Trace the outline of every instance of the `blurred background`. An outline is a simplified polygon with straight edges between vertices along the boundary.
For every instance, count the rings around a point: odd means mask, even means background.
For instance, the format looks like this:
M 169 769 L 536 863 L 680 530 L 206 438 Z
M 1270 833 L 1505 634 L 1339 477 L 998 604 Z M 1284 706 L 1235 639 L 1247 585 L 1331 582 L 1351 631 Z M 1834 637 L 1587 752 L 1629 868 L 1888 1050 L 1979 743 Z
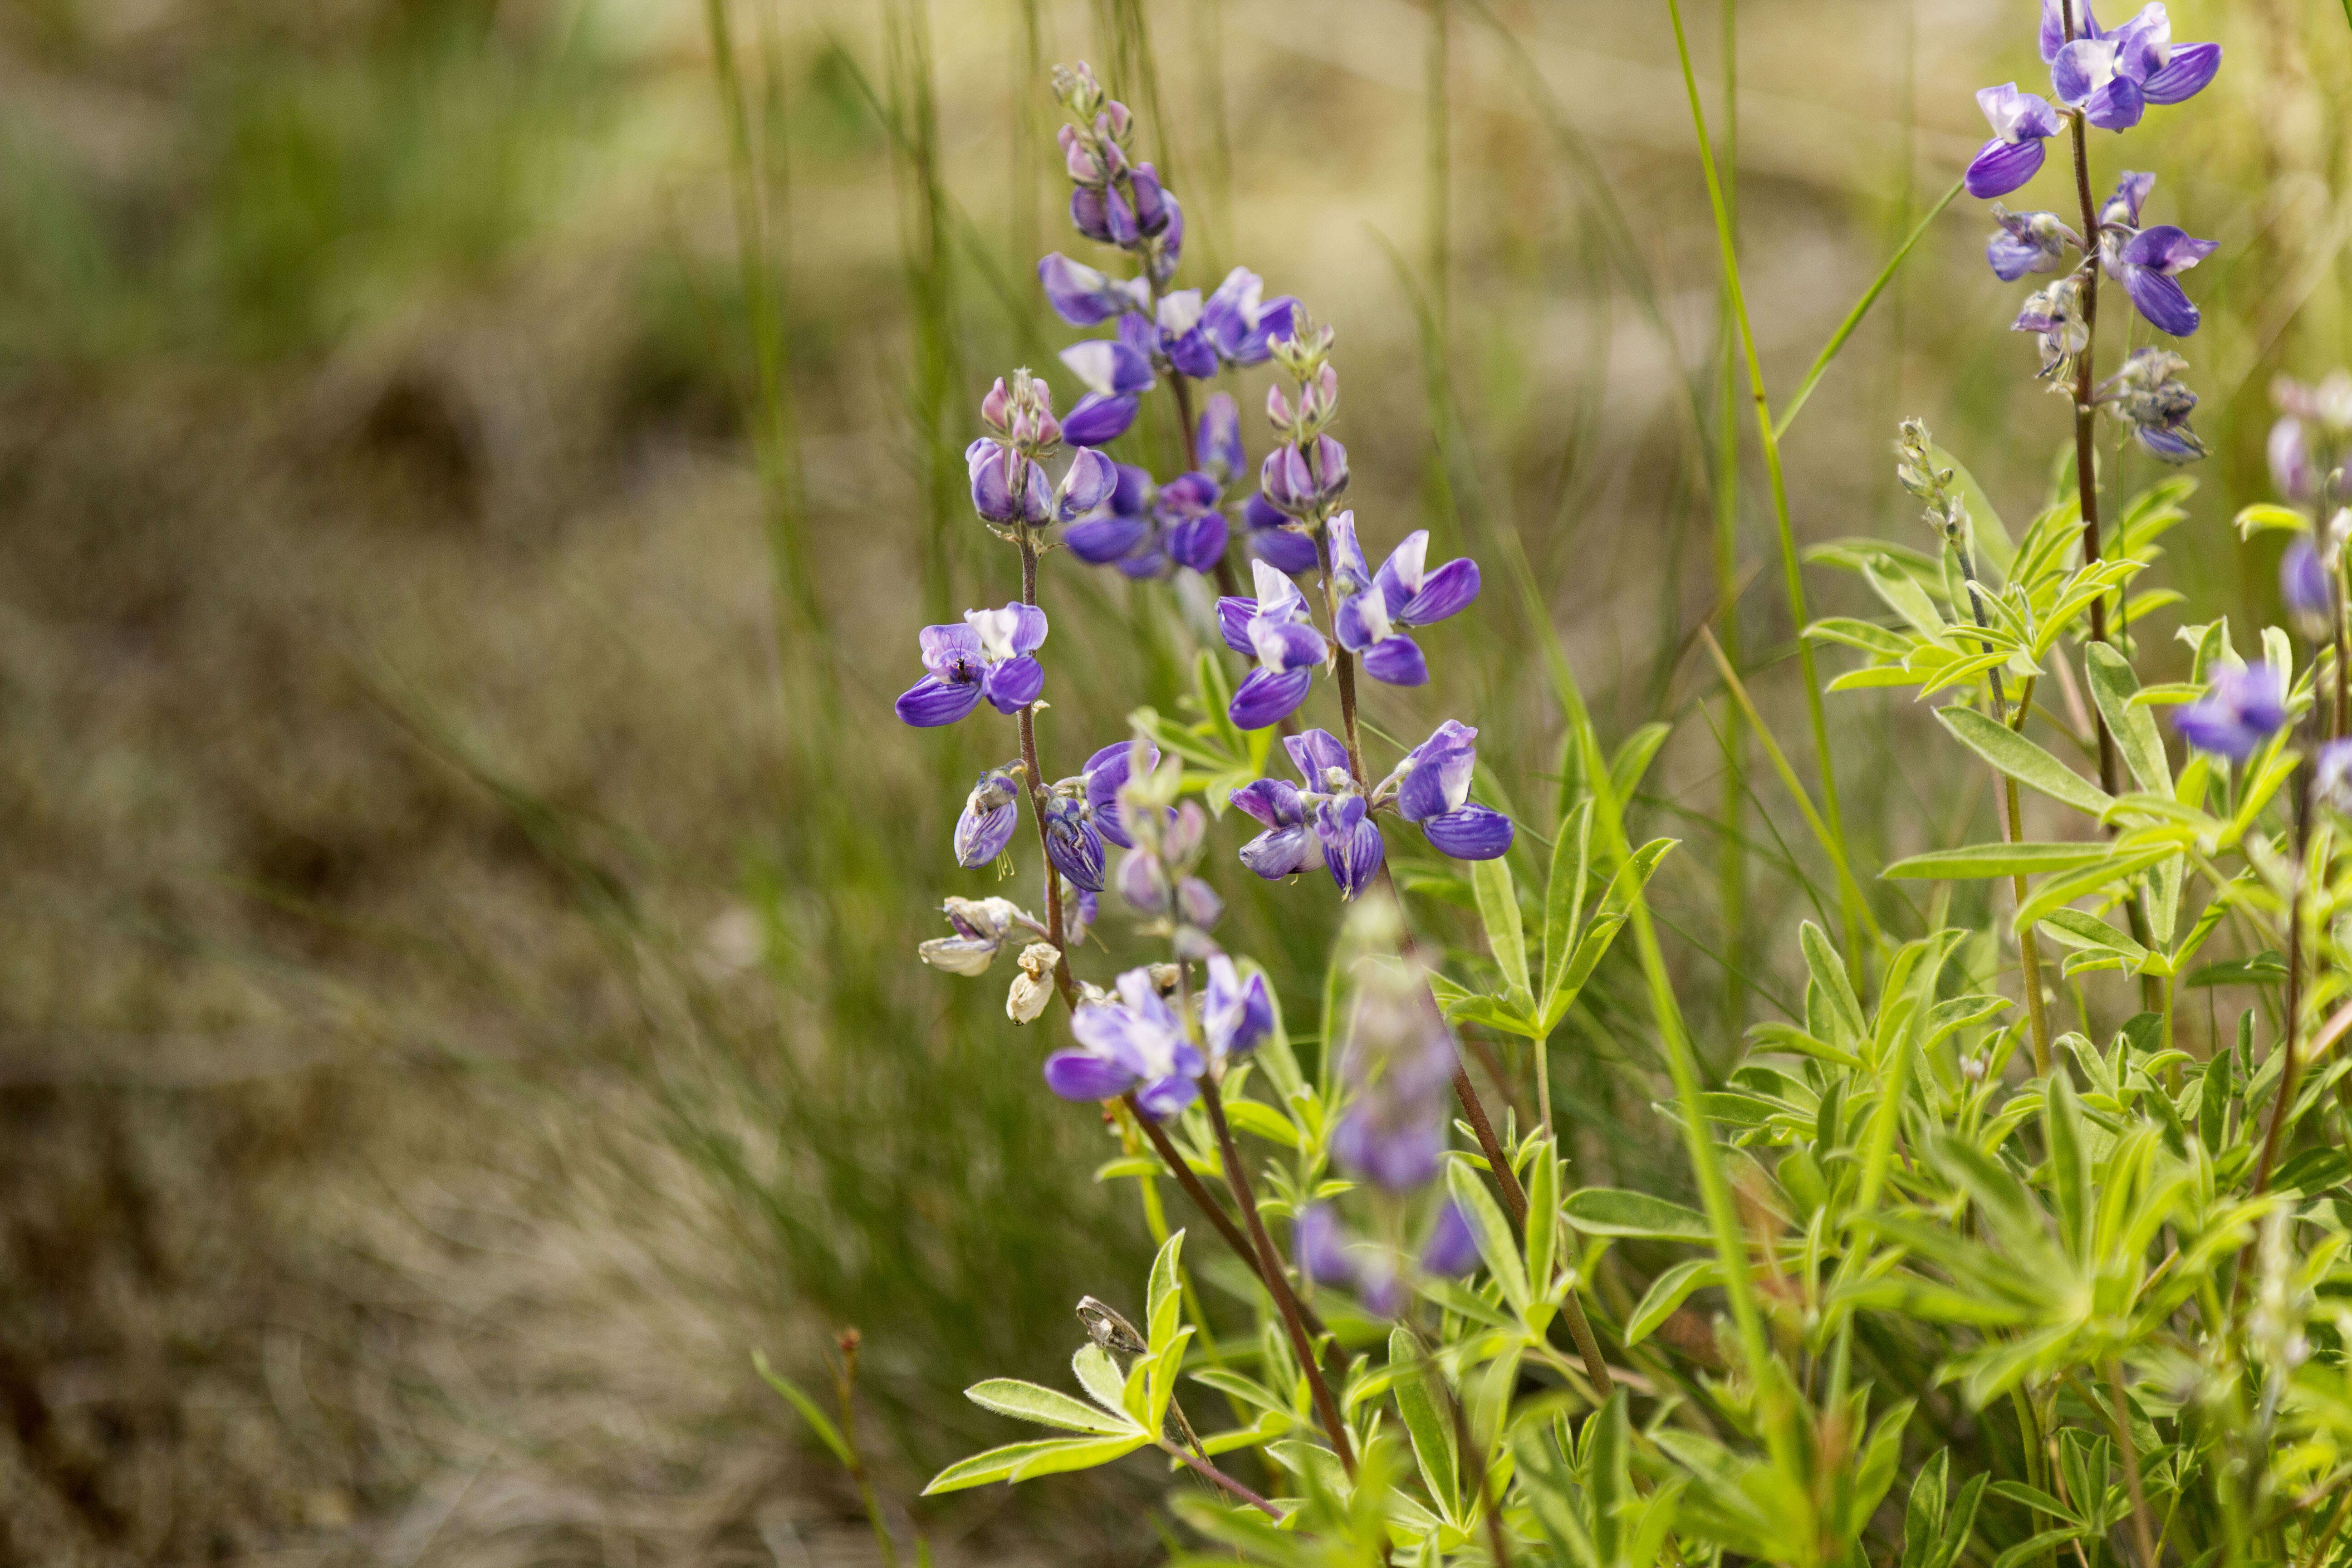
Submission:
M 1808 753 L 1776 542 L 1745 406 L 1726 397 L 1716 247 L 1664 0 L 16 0 L 0 10 L 0 1559 L 39 1563 L 831 1563 L 871 1557 L 854 1498 L 751 1371 L 752 1351 L 821 1385 L 836 1331 L 862 1331 L 864 1441 L 897 1520 L 929 1468 L 1008 1434 L 953 1392 L 989 1373 L 1061 1379 L 1081 1292 L 1131 1301 L 1150 1251 L 1133 1184 L 1089 1181 L 1117 1142 L 1036 1080 L 1044 1038 L 1004 1023 L 1000 985 L 920 968 L 940 896 L 1008 890 L 952 866 L 947 835 L 971 776 L 1013 750 L 994 716 L 917 735 L 888 718 L 923 624 L 1013 596 L 1017 563 L 971 518 L 959 457 L 990 377 L 1026 363 L 1074 398 L 1033 273 L 1044 249 L 1103 260 L 1066 228 L 1046 68 L 1085 58 L 1124 100 L 1191 222 L 1186 283 L 1244 262 L 1337 327 L 1358 521 L 1376 555 L 1414 526 L 1489 564 L 1483 603 L 1425 637 L 1439 681 L 1374 699 L 1379 768 L 1448 714 L 1477 723 L 1493 792 L 1547 833 L 1564 781 L 1536 634 L 1494 552 L 1515 530 L 1608 739 L 1670 724 L 1636 826 L 1685 842 L 1654 888 L 1710 1064 L 1780 1003 L 1797 918 L 1821 918 L 1822 869 L 1758 755 L 1727 766 L 1724 700 L 1697 629 L 1727 637 L 1801 769 Z M 2207 325 L 2186 347 L 2211 456 L 2166 568 L 2180 622 L 2269 613 L 2273 558 L 2238 551 L 2227 518 L 2263 495 L 2268 382 L 2347 361 L 2352 21 L 2335 0 L 2178 0 L 2174 35 L 2227 45 L 2219 83 L 2095 153 L 2102 192 L 2126 163 L 2161 172 L 2150 215 L 2222 243 L 2189 281 Z M 1983 138 L 1975 88 L 2039 79 L 2032 0 L 1690 0 L 1691 42 L 1729 169 L 1765 374 L 1780 396 Z M 1787 437 L 1798 537 L 1916 536 L 1888 458 L 1896 418 L 1924 416 L 2016 529 L 2040 507 L 2068 427 L 1981 257 L 1985 215 L 1965 197 L 1935 220 Z M 1046 752 L 1071 768 L 1140 702 L 1184 719 L 1203 598 L 1126 584 L 1053 557 Z M 1904 697 L 1831 699 L 1847 808 L 1865 864 L 1990 826 L 1990 802 Z M 1650 1112 L 1657 1065 L 1622 975 L 1605 974 L 1553 1051 L 1581 1181 L 1677 1187 Z M 916 1513 L 942 1558 L 1145 1563 L 1162 1553 L 1143 1468 Z M 1224 861 L 1228 944 L 1265 961 L 1311 1050 L 1334 901 L 1319 882 L 1263 888 Z M 1408 863 L 1421 918 L 1468 952 L 1445 867 Z M 1873 612 L 1843 573 L 1811 569 L 1812 611 Z M 1176 432 L 1154 409 L 1124 452 L 1167 473 Z M 1142 950 L 1108 920 L 1094 976 Z M 1235 386 L 1258 455 L 1263 370 Z M 2012 205 L 2068 205 L 2056 165 Z M 1717 449 L 1727 410 L 1744 444 L 1732 490 Z M 2121 454 L 2124 489 L 2159 472 Z

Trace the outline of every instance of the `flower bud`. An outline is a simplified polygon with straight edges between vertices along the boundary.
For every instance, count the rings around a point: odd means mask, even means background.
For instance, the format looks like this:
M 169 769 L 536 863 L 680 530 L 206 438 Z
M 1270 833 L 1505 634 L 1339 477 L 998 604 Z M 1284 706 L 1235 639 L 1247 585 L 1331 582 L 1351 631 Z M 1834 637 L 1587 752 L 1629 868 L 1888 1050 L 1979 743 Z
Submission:
M 1025 1025 L 1039 1017 L 1050 1002 L 1054 991 L 1053 973 L 1060 960 L 1059 952 L 1049 943 L 1040 942 L 1028 944 L 1018 958 L 1019 972 L 1012 982 L 1006 1003 L 1007 1015 L 1014 1024 Z
M 1265 408 L 1269 422 L 1286 440 L 1291 438 L 1296 426 L 1296 416 L 1289 400 L 1279 384 L 1268 386 Z
M 1179 911 L 1185 923 L 1203 931 L 1213 928 L 1222 916 L 1223 908 L 1222 900 L 1207 882 L 1196 877 L 1187 877 L 1178 885 L 1177 897 Z
M 1012 395 L 1005 380 L 1000 375 L 983 399 L 981 414 L 983 424 L 992 433 L 1002 436 L 1007 432 L 1009 413 L 1012 405 Z
M 1105 102 L 1099 113 L 1096 116 L 1095 124 L 1097 134 L 1108 140 L 1123 142 L 1130 132 L 1132 124 L 1130 112 L 1126 105 L 1115 99 Z
M 2284 500 L 2298 504 L 2311 502 L 2318 491 L 2318 471 L 2312 459 L 2304 422 L 2290 415 L 2278 420 L 2272 428 L 2267 446 L 2267 458 L 2274 490 Z
M 2308 538 L 2297 537 L 2288 546 L 2281 561 L 2280 578 L 2282 601 L 2305 635 L 2315 641 L 2326 640 L 2333 617 L 2329 573 L 2315 544 Z

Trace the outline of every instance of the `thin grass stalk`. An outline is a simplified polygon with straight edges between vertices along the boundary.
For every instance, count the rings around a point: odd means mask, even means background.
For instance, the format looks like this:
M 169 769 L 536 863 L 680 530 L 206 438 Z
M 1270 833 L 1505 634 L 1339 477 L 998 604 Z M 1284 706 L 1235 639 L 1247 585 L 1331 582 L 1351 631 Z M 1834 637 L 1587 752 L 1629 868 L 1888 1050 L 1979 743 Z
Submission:
M 772 58 L 763 73 L 762 136 L 755 144 L 750 101 L 728 0 L 705 0 L 705 21 L 726 135 L 738 271 L 752 349 L 753 402 L 749 426 L 762 496 L 762 510 L 781 644 L 801 637 L 824 647 L 824 611 L 802 547 L 804 516 L 796 455 L 796 428 L 789 383 L 786 293 L 769 244 L 772 219 L 788 219 L 789 183 L 781 101 L 782 79 Z M 833 682 L 817 682 L 830 701 Z M 773 215 L 765 194 L 775 191 Z
M 1667 1 L 1717 232 L 1724 277 L 1738 327 L 1767 472 L 1783 565 L 1784 587 L 1797 640 L 1798 657 L 1805 687 L 1809 720 L 1823 790 L 1823 811 L 1832 837 L 1843 846 L 1845 834 L 1822 689 L 1811 645 L 1801 636 L 1810 620 L 1774 422 L 1744 295 L 1730 216 L 1716 163 L 1678 0 Z M 1841 874 L 1842 918 L 1850 963 L 1860 972 L 1866 906 L 1849 874 Z
M 961 375 L 953 322 L 953 257 L 940 162 L 927 0 L 884 0 L 891 117 L 901 134 L 894 140 L 900 189 L 902 257 L 915 332 L 914 356 L 907 395 L 911 438 L 923 496 L 929 545 L 923 553 L 927 604 L 933 620 L 948 620 L 952 609 L 950 567 L 963 473 L 960 447 L 950 428 L 950 413 Z
M 1013 89 L 1013 161 L 1009 178 L 1010 235 L 1013 255 L 1019 259 L 1041 254 L 1040 171 L 1045 166 L 1039 152 L 1044 142 L 1039 96 L 1030 86 L 1045 79 L 1047 73 L 1042 0 L 1019 0 L 1021 21 Z
M 1934 223 L 1961 193 L 1963 183 L 1957 180 L 1917 223 L 1823 346 L 1776 422 L 1775 436 L 1783 438 L 1831 364 Z
M 1727 287 L 1719 311 L 1716 466 L 1714 479 L 1714 560 L 1722 640 L 1737 668 L 1743 656 L 1738 604 L 1739 460 L 1738 373 Z M 1727 763 L 1720 805 L 1723 838 L 1718 849 L 1718 898 L 1726 951 L 1726 1021 L 1728 1032 L 1737 1036 L 1744 1023 L 1746 998 L 1743 982 L 1747 919 L 1747 854 L 1744 838 L 1746 734 L 1744 717 L 1734 704 L 1727 703 L 1720 739 Z M 1724 123 L 1720 162 L 1737 249 L 1738 110 L 1738 0 L 1720 0 Z

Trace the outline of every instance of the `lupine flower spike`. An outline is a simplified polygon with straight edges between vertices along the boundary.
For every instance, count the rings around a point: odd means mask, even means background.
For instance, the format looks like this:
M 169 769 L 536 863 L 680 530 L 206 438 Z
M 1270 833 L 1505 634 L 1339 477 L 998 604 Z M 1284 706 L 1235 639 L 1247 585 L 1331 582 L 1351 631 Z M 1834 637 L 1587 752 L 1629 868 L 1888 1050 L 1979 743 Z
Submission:
M 967 611 L 964 624 L 927 626 L 919 633 L 922 663 L 929 674 L 897 700 L 894 710 L 903 721 L 915 727 L 935 727 L 953 722 L 971 713 L 983 697 L 1008 716 L 1039 699 L 1045 672 L 1033 655 L 1047 637 L 1047 618 L 1037 606 L 1016 603 L 997 609 Z

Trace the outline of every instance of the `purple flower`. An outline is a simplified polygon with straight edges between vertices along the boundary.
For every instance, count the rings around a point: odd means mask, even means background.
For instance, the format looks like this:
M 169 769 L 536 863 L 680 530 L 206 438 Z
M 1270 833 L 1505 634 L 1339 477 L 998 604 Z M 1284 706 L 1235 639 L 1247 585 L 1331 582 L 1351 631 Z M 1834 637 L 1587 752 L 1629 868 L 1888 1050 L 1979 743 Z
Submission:
M 1088 930 L 1097 920 L 1100 901 L 1096 891 L 1080 889 L 1063 877 L 1061 883 L 1066 945 L 1073 948 L 1084 943 Z
M 1965 189 L 1980 199 L 2005 195 L 2024 185 L 2039 171 L 2047 153 L 2042 142 L 2060 130 L 2060 119 L 2050 104 L 2036 94 L 2020 92 L 2014 82 L 1980 89 L 1975 97 L 1994 134 L 1973 158 L 1965 174 Z
M 1083 890 L 1097 892 L 1103 888 L 1105 862 L 1102 839 L 1085 801 L 1057 793 L 1046 797 L 1045 839 L 1047 858 L 1068 880 Z
M 941 906 L 957 935 L 920 942 L 918 954 L 926 964 L 969 978 L 984 973 L 1017 926 L 1043 937 L 1047 928 L 1008 900 L 999 898 L 971 900 L 950 897 Z
M 2319 488 L 2319 471 L 2313 460 L 2304 422 L 2291 415 L 2279 419 L 2273 426 L 2267 442 L 2267 458 L 2274 488 L 2283 498 L 2297 503 L 2307 503 L 2316 497 Z
M 1038 266 L 1039 276 L 1051 306 L 1063 320 L 1076 327 L 1094 326 L 1130 310 L 1149 309 L 1149 288 L 1139 279 L 1118 280 L 1055 252 L 1042 258 Z
M 1149 773 L 1159 766 L 1160 756 L 1156 745 L 1147 740 L 1137 739 L 1104 747 L 1088 758 L 1082 770 L 1085 797 L 1097 829 L 1104 840 L 1123 849 L 1134 848 L 1134 842 L 1126 831 L 1121 819 L 1118 793 L 1133 775 L 1139 760 L 1142 772 Z
M 2078 276 L 2069 274 L 2027 298 L 2011 330 L 2038 333 L 2043 362 L 2040 378 L 2063 380 L 2071 375 L 2075 359 L 2089 344 L 2090 333 L 2084 313 L 2083 285 Z
M 934 727 L 954 722 L 971 712 L 983 696 L 1001 711 L 1012 715 L 1035 700 L 1043 689 L 1043 668 L 1032 656 L 1047 636 L 1046 616 L 1036 606 L 1015 603 L 998 609 L 967 611 L 963 626 L 928 626 L 918 635 L 928 676 L 897 700 L 895 709 L 901 721 L 917 727 Z
M 1137 230 L 1142 236 L 1159 236 L 1168 229 L 1175 216 L 1176 205 L 1174 199 L 1163 192 L 1152 163 L 1137 163 L 1130 172 L 1129 182 L 1133 196 L 1133 210 Z
M 1305 1276 L 1317 1284 L 1343 1287 L 1352 1282 L 1354 1271 L 1346 1251 L 1345 1234 L 1334 1208 L 1328 1203 L 1311 1203 L 1299 1209 L 1295 1221 L 1293 1256 Z
M 2174 279 L 2178 274 L 2193 267 L 2218 249 L 2218 242 L 2195 239 L 2176 226 L 2163 225 L 2140 230 L 2113 247 L 2105 263 L 2108 273 L 2121 282 L 2142 315 L 2159 330 L 2179 338 L 2194 334 L 2200 323 L 2200 313 Z
M 1429 533 L 1416 530 L 1397 547 L 1375 574 L 1369 571 L 1349 511 L 1333 518 L 1328 526 L 1335 586 L 1340 597 L 1334 629 L 1340 646 L 1360 655 L 1366 673 L 1388 684 L 1411 686 L 1427 683 L 1428 672 L 1423 652 L 1402 628 L 1429 625 L 1453 616 L 1475 599 L 1481 584 L 1475 562 L 1458 558 L 1431 573 L 1424 569 Z
M 1153 490 L 1148 472 L 1122 464 L 1117 469 L 1118 481 L 1100 512 L 1072 526 L 1063 537 L 1075 554 L 1094 564 L 1113 564 L 1125 574 L 1137 579 L 1165 576 L 1181 565 L 1204 574 L 1213 571 L 1225 552 L 1229 532 L 1224 518 L 1216 509 L 1221 491 L 1213 479 L 1202 473 L 1187 473 Z
M 1267 502 L 1293 517 L 1307 517 L 1318 513 L 1348 488 L 1349 475 L 1345 448 L 1328 435 L 1318 435 L 1303 452 L 1297 446 L 1283 445 L 1270 453 L 1260 468 L 1260 489 Z
M 1187 1037 L 1182 1020 L 1153 984 L 1148 969 L 1137 968 L 1120 974 L 1116 984 L 1118 1001 L 1083 1003 L 1072 1016 L 1071 1029 L 1081 1048 L 1057 1051 L 1047 1058 L 1044 1070 L 1048 1088 L 1063 1099 L 1080 1101 L 1113 1099 L 1134 1088 L 1142 1112 L 1155 1121 L 1164 1121 L 1183 1110 L 1198 1094 L 1197 1079 L 1205 1064 L 1199 1050 Z
M 1115 395 L 1091 391 L 1082 395 L 1063 422 L 1063 436 L 1071 445 L 1085 448 L 1098 447 L 1117 439 L 1131 426 L 1140 405 L 1139 397 L 1132 395 Z
M 2157 177 L 2153 173 L 2126 171 L 2120 177 L 2116 190 L 2102 205 L 2099 216 L 2102 229 L 2117 228 L 2136 232 L 2140 226 L 2141 209 L 2151 192 Z
M 1025 769 L 1017 760 L 983 773 L 968 796 L 955 829 L 953 844 L 958 864 L 968 869 L 989 865 L 1004 852 L 1019 823 L 1019 805 Z
M 2289 544 L 2281 561 L 2281 596 L 2289 612 L 2308 626 L 2317 626 L 2323 636 L 2331 619 L 2332 599 L 2329 574 L 2315 544 L 2308 537 L 2298 537 Z
M 1166 293 L 1159 301 L 1155 317 L 1159 336 L 1159 353 L 1175 371 L 1193 379 L 1206 379 L 1216 374 L 1219 367 L 1216 353 L 1200 324 L 1202 310 L 1202 295 L 1197 289 Z
M 2030 273 L 2048 273 L 2059 270 L 2063 261 L 2063 247 L 2070 244 L 2081 249 L 2083 241 L 2052 212 L 2013 213 L 1996 201 L 1991 213 L 2000 228 L 1987 244 L 1987 260 L 1997 276 L 2005 281 L 2014 281 Z
M 2134 436 L 2145 448 L 2162 460 L 2179 465 L 2205 457 L 2206 447 L 2187 423 L 2198 402 L 2197 394 L 2178 377 L 2189 365 L 2180 355 L 2162 348 L 2147 347 L 2134 351 L 2118 373 L 2098 387 L 2097 401 L 2132 426 Z
M 1467 799 L 1475 767 L 1475 730 L 1448 719 L 1423 743 L 1410 752 L 1375 792 L 1374 800 L 1383 804 L 1392 801 L 1402 818 L 1420 826 L 1433 847 L 1460 859 L 1492 859 L 1507 852 L 1516 832 L 1509 817 Z
M 1051 488 L 1043 464 L 991 437 L 980 437 L 968 446 L 966 455 L 972 503 L 980 517 L 992 523 L 1040 526 L 1081 516 L 1103 503 L 1116 480 L 1115 467 L 1097 452 L 1078 451 L 1058 487 Z
M 1323 843 L 1326 866 L 1344 900 L 1352 901 L 1379 873 L 1384 862 L 1384 842 L 1363 797 L 1352 792 L 1321 801 L 1316 808 L 1314 822 L 1316 835 Z
M 1307 533 L 1292 526 L 1292 520 L 1266 500 L 1263 495 L 1252 495 L 1243 508 L 1244 542 L 1253 554 L 1286 574 L 1302 574 L 1315 569 L 1319 563 L 1314 540 Z
M 1297 710 L 1306 698 L 1315 669 L 1328 658 L 1328 646 L 1322 633 L 1314 626 L 1305 597 L 1293 581 L 1261 559 L 1252 563 L 1257 598 L 1227 597 L 1219 599 L 1217 609 L 1221 631 L 1229 647 L 1261 664 L 1244 681 L 1229 704 L 1229 717 L 1242 730 L 1268 728 Z
M 1455 1055 L 1453 1041 L 1434 1010 L 1418 968 L 1404 964 L 1368 966 L 1350 1016 L 1341 1072 L 1350 1094 L 1330 1137 L 1331 1154 L 1343 1168 L 1391 1192 L 1422 1187 L 1438 1173 L 1445 1144 Z
M 1202 469 L 1221 489 L 1233 483 L 1247 465 L 1236 402 L 1229 394 L 1218 391 L 1208 397 L 1196 426 L 1196 452 Z
M 2183 101 L 2203 89 L 2216 74 L 2221 56 L 2218 44 L 2173 45 L 2166 5 L 2158 3 L 2147 5 L 2131 21 L 2103 36 L 2090 24 L 2073 43 L 2063 43 L 2049 57 L 2053 90 L 2061 100 L 2081 112 L 2091 125 L 2119 132 L 2138 123 L 2148 104 L 2168 105 Z M 2052 37 L 2046 0 L 2042 38 L 2046 51 Z
M 1307 785 L 1303 790 L 1277 779 L 1260 779 L 1234 793 L 1232 803 L 1264 825 L 1266 830 L 1240 848 L 1239 857 L 1245 867 L 1265 879 L 1275 880 L 1318 865 L 1328 869 L 1344 899 L 1354 900 L 1379 873 L 1384 861 L 1384 843 L 1366 801 L 1355 785 L 1344 746 L 1328 731 L 1318 729 L 1286 738 L 1285 745 Z
M 1089 390 L 1107 396 L 1125 396 L 1150 390 L 1155 384 L 1150 357 L 1122 337 L 1094 339 L 1074 343 L 1060 351 L 1059 359 Z
M 2042 0 L 2039 37 L 2040 58 L 2046 64 L 2053 63 L 2069 40 L 2065 16 L 2061 8 L 2065 0 Z M 2086 0 L 2074 0 L 2072 8 L 2078 21 L 2074 37 L 2095 39 L 2104 37 Z
M 1269 301 L 1262 300 L 1263 280 L 1244 268 L 1235 267 L 1202 307 L 1200 324 L 1218 359 L 1236 368 L 1259 364 L 1270 358 L 1272 343 L 1291 336 L 1298 301 L 1288 295 Z
M 1244 981 L 1232 959 L 1223 953 L 1213 953 L 1206 960 L 1207 984 L 1200 1001 L 1202 1034 L 1213 1062 L 1253 1050 L 1273 1029 L 1273 1008 L 1264 975 L 1255 973 Z
M 2262 663 L 2247 667 L 2224 667 L 2217 671 L 2205 697 L 2178 710 L 2173 718 L 2174 728 L 2191 746 L 2237 763 L 2246 762 L 2287 723 L 2285 683 L 2281 673 Z
M 1420 1261 L 1423 1269 L 1433 1276 L 1448 1277 L 1465 1275 L 1475 1269 L 1480 1260 L 1476 1241 L 1465 1214 L 1450 1197 L 1440 1207 L 1430 1234 L 1424 1242 Z
M 1223 916 L 1223 901 L 1209 884 L 1196 876 L 1181 876 L 1171 889 L 1170 865 L 1150 849 L 1137 847 L 1123 856 L 1118 871 L 1119 892 L 1129 904 L 1143 915 L 1164 919 L 1172 916 L 1203 931 L 1213 929 Z
M 1112 563 L 1129 556 L 1148 542 L 1151 530 L 1147 515 L 1153 487 L 1149 472 L 1135 465 L 1115 464 L 1113 487 L 1092 514 L 1072 524 L 1063 535 L 1064 542 L 1081 559 L 1095 564 Z

